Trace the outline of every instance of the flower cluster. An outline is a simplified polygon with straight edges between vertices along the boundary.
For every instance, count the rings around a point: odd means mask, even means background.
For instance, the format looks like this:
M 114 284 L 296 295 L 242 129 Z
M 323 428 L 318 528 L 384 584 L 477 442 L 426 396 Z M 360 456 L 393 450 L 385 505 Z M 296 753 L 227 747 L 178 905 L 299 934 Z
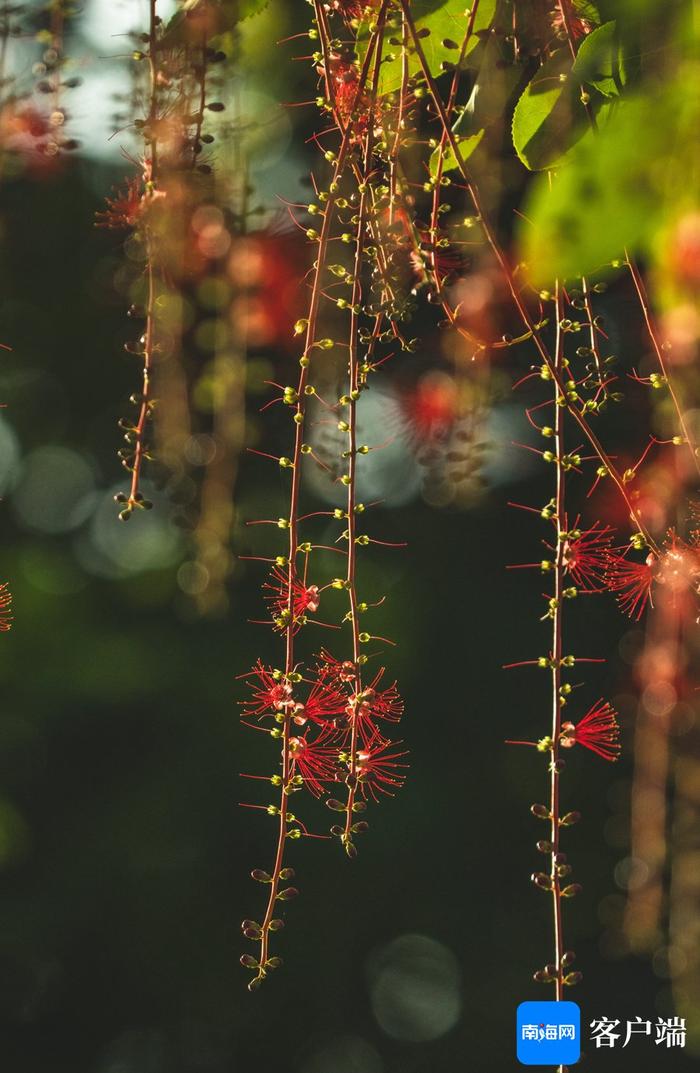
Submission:
M 364 798 L 370 795 L 376 802 L 379 794 L 389 794 L 403 783 L 404 753 L 394 751 L 397 745 L 384 734 L 384 724 L 397 723 L 403 712 L 403 703 L 394 684 L 380 688 L 386 669 L 378 669 L 369 685 L 362 687 L 357 667 L 350 661 L 338 661 L 323 650 L 310 678 L 295 670 L 290 676 L 259 664 L 246 676 L 252 695 L 243 703 L 244 720 L 256 719 L 258 725 L 283 724 L 288 717 L 297 731 L 288 741 L 288 771 L 294 788 L 305 787 L 317 798 L 339 784 L 358 789 Z M 351 756 L 353 733 L 360 743 L 354 765 Z M 355 811 L 364 811 L 363 803 L 355 801 Z M 328 807 L 344 811 L 333 799 Z M 272 726 L 271 733 L 278 738 L 277 726 Z

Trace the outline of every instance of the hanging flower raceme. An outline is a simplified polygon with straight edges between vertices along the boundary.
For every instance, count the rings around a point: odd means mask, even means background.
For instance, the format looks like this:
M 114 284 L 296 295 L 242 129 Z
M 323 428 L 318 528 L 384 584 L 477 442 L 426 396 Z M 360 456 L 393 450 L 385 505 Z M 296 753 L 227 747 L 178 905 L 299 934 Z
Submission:
M 567 722 L 562 725 L 560 744 L 569 749 L 578 743 L 608 761 L 616 761 L 619 757 L 621 747 L 619 741 L 619 729 L 615 711 L 607 701 L 599 700 L 577 724 Z
M 398 721 L 404 708 L 395 685 L 383 685 L 383 669 L 364 677 L 364 665 L 377 654 L 372 642 L 387 643 L 387 639 L 362 628 L 358 617 L 384 601 L 369 602 L 358 590 L 365 582 L 357 562 L 365 545 L 385 543 L 356 528 L 365 505 L 357 501 L 358 470 L 363 457 L 384 444 L 363 443 L 358 435 L 357 408 L 370 374 L 394 354 L 381 352 L 398 341 L 407 350 L 410 343 L 393 321 L 398 311 L 406 312 L 405 285 L 397 298 L 393 288 L 395 245 L 385 249 L 377 220 L 386 200 L 382 183 L 398 188 L 390 153 L 406 132 L 407 115 L 382 93 L 381 65 L 388 52 L 389 15 L 396 15 L 394 0 L 313 0 L 314 24 L 309 36 L 320 43 L 313 57 L 322 87 L 317 102 L 325 121 L 317 142 L 331 168 L 327 178 L 314 177 L 315 199 L 307 208 L 316 225 L 304 232 L 314 247 L 308 304 L 294 326 L 294 337 L 304 337 L 296 384 L 280 388 L 292 422 L 288 451 L 280 456 L 257 451 L 291 474 L 287 505 L 277 525 L 288 534 L 283 553 L 277 552 L 263 589 L 273 627 L 284 636 L 284 669 L 274 670 L 259 662 L 247 676 L 250 694 L 242 709 L 248 726 L 268 734 L 280 745 L 274 774 L 246 774 L 261 787 L 271 783 L 279 792 L 276 803 L 245 803 L 274 819 L 277 828 L 272 869 L 253 868 L 251 878 L 267 887 L 266 905 L 259 921 L 244 921 L 243 935 L 258 945 L 255 955 L 244 954 L 240 962 L 255 973 L 248 986 L 253 991 L 281 960 L 270 956 L 270 943 L 281 922 L 276 905 L 297 895 L 297 889 L 283 886 L 293 873 L 285 858 L 287 840 L 326 837 L 310 832 L 289 800 L 305 789 L 316 798 L 334 784 L 345 798 L 328 795 L 324 805 L 343 819 L 329 828 L 349 858 L 357 855 L 354 837 L 368 828 L 357 816 L 368 808 L 366 798 L 390 794 L 403 783 L 404 753 L 380 732 L 381 724 Z M 306 436 L 314 420 L 316 402 L 330 413 L 348 442 L 332 467 L 318 460 Z M 341 502 L 331 511 L 304 512 L 300 499 L 308 467 L 315 464 L 335 476 Z M 344 659 L 322 651 L 314 667 L 298 662 L 304 640 L 303 627 L 314 622 L 345 634 Z M 319 350 L 347 349 L 347 368 L 337 364 L 337 406 L 318 397 L 314 378 Z M 307 564 L 316 571 L 316 549 L 338 553 L 345 559 L 337 576 L 312 585 L 306 573 Z M 329 515 L 343 527 L 333 546 L 306 540 L 306 530 L 319 515 Z M 327 590 L 343 590 L 347 603 L 339 622 L 319 623 L 315 616 Z M 377 10 L 361 43 L 349 40 L 365 10 Z M 347 298 L 337 296 L 338 279 L 352 288 Z M 325 318 L 327 302 L 345 315 Z M 324 333 L 326 323 L 339 329 L 332 338 Z

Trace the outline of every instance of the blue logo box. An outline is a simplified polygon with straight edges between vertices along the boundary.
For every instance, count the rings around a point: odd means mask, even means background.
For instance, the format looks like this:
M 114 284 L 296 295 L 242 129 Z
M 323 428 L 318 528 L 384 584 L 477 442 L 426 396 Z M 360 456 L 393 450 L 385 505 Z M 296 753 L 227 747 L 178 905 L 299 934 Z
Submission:
M 580 1059 L 580 1009 L 576 1003 L 569 1001 L 522 1002 L 517 1009 L 517 1057 L 520 1063 L 526 1065 L 572 1065 Z

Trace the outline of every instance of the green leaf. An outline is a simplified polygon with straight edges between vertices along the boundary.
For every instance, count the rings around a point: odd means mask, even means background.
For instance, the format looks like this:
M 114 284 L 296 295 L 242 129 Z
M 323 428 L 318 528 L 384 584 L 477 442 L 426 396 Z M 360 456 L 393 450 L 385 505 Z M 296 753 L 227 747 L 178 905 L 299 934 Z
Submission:
M 601 20 L 598 6 L 588 0 L 574 0 L 574 7 L 576 11 L 576 15 L 580 18 L 586 19 L 590 23 L 595 26 L 600 25 Z
M 596 29 L 583 40 L 578 51 L 575 64 L 572 69 L 572 77 L 584 85 L 593 86 L 606 97 L 619 96 L 626 81 L 626 74 L 623 55 L 617 35 L 615 21 L 610 21 Z
M 484 134 L 484 129 L 474 134 L 458 138 L 458 143 L 461 156 L 464 161 L 472 154 L 479 144 Z M 451 146 L 446 145 L 443 155 L 442 175 L 458 167 L 458 162 Z M 440 150 L 438 146 L 431 155 L 429 166 L 430 174 L 433 178 L 437 175 L 440 156 Z
M 442 63 L 456 64 L 460 50 L 445 46 L 445 41 L 461 46 L 468 25 L 467 0 L 412 0 L 411 11 L 417 28 L 425 34 L 420 40 L 431 75 L 436 76 L 442 73 Z M 384 40 L 383 59 L 378 88 L 380 96 L 399 90 L 402 84 L 403 71 L 400 15 L 395 15 L 388 24 Z M 474 23 L 473 33 L 467 46 L 465 57 L 471 53 L 480 41 L 478 32 L 486 30 L 491 26 L 497 7 L 497 0 L 481 0 Z M 362 21 L 357 33 L 357 49 L 361 63 L 366 51 L 371 27 L 377 20 L 369 18 Z M 420 63 L 413 46 L 408 44 L 408 66 L 410 77 L 420 72 Z
M 529 222 L 521 228 L 522 255 L 537 286 L 548 285 L 553 279 L 587 275 L 624 256 L 625 247 L 635 252 L 647 252 L 669 212 L 673 210 L 688 187 L 688 175 L 692 173 L 697 131 L 700 120 L 700 93 L 688 91 L 687 78 L 679 79 L 678 83 L 665 92 L 625 101 L 617 107 L 608 124 L 598 132 L 589 131 L 579 142 L 550 188 L 545 176 L 535 182 L 523 215 Z
M 614 22 L 609 22 L 591 32 L 583 42 L 573 63 L 566 48 L 560 49 L 542 65 L 522 94 L 515 108 L 512 130 L 514 147 L 521 161 L 531 170 L 541 170 L 558 165 L 579 139 L 585 134 L 590 120 L 581 100 L 581 89 L 589 95 L 588 108 L 594 117 L 605 118 L 608 110 L 604 109 L 605 99 L 618 96 L 625 79 L 624 70 L 616 37 Z
M 562 48 L 543 64 L 521 95 L 514 111 L 512 127 L 513 144 L 519 159 L 532 171 L 551 167 L 558 163 L 575 142 L 574 131 L 587 116 L 570 79 L 572 64 L 570 56 Z M 579 137 L 585 131 L 580 129 Z
M 162 46 L 169 48 L 188 43 L 193 33 L 190 17 L 207 9 L 207 16 L 213 29 L 212 39 L 222 38 L 241 22 L 262 11 L 268 6 L 270 0 L 213 0 L 208 6 L 200 0 L 185 0 L 178 11 L 174 14 L 165 27 Z
M 504 116 L 510 114 L 512 107 L 511 100 L 523 80 L 523 69 L 517 65 L 503 63 L 502 41 L 495 35 L 488 35 L 487 39 L 482 40 L 472 54 L 470 65 L 476 72 L 473 88 L 468 102 L 461 110 L 453 126 L 454 133 L 461 135 L 477 133 L 481 129 L 503 121 Z

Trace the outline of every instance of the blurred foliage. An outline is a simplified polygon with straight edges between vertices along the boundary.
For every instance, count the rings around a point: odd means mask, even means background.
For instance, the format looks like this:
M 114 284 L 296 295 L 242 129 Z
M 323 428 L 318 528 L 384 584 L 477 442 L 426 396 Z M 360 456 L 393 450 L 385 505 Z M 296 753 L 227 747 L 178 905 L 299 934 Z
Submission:
M 563 165 L 552 182 L 545 176 L 533 184 L 525 212 L 527 223 L 521 227 L 523 253 L 538 286 L 557 276 L 568 277 L 598 271 L 611 261 L 624 259 L 625 250 L 659 263 L 667 239 L 672 244 L 675 224 L 698 211 L 700 176 L 697 131 L 700 124 L 700 68 L 698 62 L 698 31 L 689 5 L 675 5 L 681 11 L 674 19 L 670 10 L 661 29 L 650 38 L 646 6 L 628 4 L 618 27 L 608 23 L 588 37 L 564 85 L 573 79 L 570 95 L 580 86 L 590 99 L 590 107 L 595 112 L 597 99 L 612 98 L 604 121 L 585 126 L 581 122 L 565 134 L 557 152 Z M 540 94 L 537 116 L 529 102 L 526 114 L 522 97 L 515 114 L 516 149 L 529 166 L 544 167 L 557 161 L 541 153 L 542 132 L 559 105 L 543 121 L 546 99 L 556 97 L 556 89 Z M 599 64 L 576 71 L 586 46 L 605 31 L 604 50 L 597 58 L 614 65 L 607 73 Z M 665 296 L 668 306 L 683 296 L 683 265 L 664 274 L 669 284 Z M 635 72 L 622 99 L 617 98 L 628 68 Z M 554 135 L 560 138 L 563 124 L 554 123 Z M 532 156 L 532 142 L 537 141 L 538 155 Z

